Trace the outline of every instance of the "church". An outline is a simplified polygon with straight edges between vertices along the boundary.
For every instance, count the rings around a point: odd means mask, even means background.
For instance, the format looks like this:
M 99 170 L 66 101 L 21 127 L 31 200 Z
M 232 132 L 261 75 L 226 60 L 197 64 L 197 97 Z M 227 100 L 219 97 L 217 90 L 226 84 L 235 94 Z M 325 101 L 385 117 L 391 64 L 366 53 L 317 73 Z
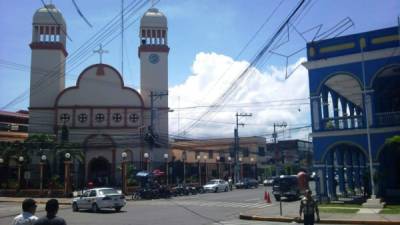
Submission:
M 167 35 L 168 28 L 167 19 L 162 12 L 153 7 L 147 10 L 141 19 L 140 24 L 138 54 L 140 62 L 140 91 L 125 86 L 123 77 L 117 69 L 100 61 L 100 64 L 90 65 L 80 73 L 75 85 L 65 88 L 65 74 L 68 51 L 66 44 L 67 36 L 67 24 L 61 12 L 52 4 L 48 4 L 34 12 L 32 27 L 31 60 L 29 118 L 29 134 L 43 133 L 55 135 L 60 142 L 63 130 L 68 132 L 68 142 L 81 144 L 84 155 L 84 172 L 85 182 L 101 177 L 109 185 L 122 178 L 118 169 L 123 161 L 141 163 L 145 161 L 150 162 L 153 168 L 163 164 L 168 156 L 168 88 L 168 55 L 169 51 Z M 157 140 L 158 144 L 154 146 L 146 141 L 149 136 Z M 102 48 L 98 52 L 101 59 Z M 83 179 L 83 174 L 76 174 Z M 42 88 L 38 88 L 39 84 L 43 84 Z

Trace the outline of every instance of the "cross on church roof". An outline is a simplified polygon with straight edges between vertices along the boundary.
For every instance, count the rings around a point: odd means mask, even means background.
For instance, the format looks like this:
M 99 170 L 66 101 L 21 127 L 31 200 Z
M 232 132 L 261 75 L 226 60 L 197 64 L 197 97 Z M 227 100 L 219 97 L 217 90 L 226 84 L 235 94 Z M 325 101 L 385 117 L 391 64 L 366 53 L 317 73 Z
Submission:
M 100 58 L 100 64 L 102 64 L 102 55 L 109 52 L 108 50 L 103 50 L 102 45 L 101 43 L 98 50 L 94 50 L 93 53 L 98 53 Z

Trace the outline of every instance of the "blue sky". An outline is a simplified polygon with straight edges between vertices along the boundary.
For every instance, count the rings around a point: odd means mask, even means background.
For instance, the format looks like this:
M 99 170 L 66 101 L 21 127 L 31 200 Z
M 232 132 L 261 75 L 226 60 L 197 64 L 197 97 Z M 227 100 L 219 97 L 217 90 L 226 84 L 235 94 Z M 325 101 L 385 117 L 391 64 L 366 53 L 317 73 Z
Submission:
M 284 0 L 270 21 L 266 24 L 246 50 L 237 58 L 240 51 L 282 0 L 162 0 L 156 6 L 168 17 L 170 54 L 169 55 L 169 84 L 171 88 L 184 84 L 193 73 L 193 66 L 199 53 L 214 53 L 231 58 L 236 61 L 248 61 L 255 55 L 257 51 L 268 39 L 287 15 L 294 8 L 298 1 L 292 0 Z M 0 63 L 0 108 L 29 88 L 30 44 L 32 16 L 36 9 L 40 8 L 42 4 L 40 0 L 22 0 L 18 1 L 2 0 L 0 4 L 2 11 L 0 18 L 0 59 L 28 66 L 24 69 L 18 70 L 8 68 Z M 349 16 L 356 24 L 342 35 L 360 32 L 397 25 L 397 17 L 400 11 L 400 1 L 394 0 L 314 0 L 310 3 L 312 7 L 296 26 L 297 29 L 303 31 L 319 24 L 323 24 L 322 31 L 331 27 L 344 18 Z M 82 12 L 93 25 L 93 28 L 88 27 L 76 11 L 71 0 L 53 0 L 54 5 L 61 10 L 67 23 L 68 33 L 72 40 L 67 43 L 68 52 L 72 53 L 109 21 L 120 12 L 120 0 L 76 0 Z M 139 21 L 125 30 L 124 80 L 127 86 L 138 88 L 139 79 L 139 60 L 137 56 L 137 47 L 139 42 L 138 33 Z M 119 37 L 105 47 L 110 53 L 105 55 L 103 61 L 120 70 L 121 50 Z M 93 54 L 88 60 L 83 61 L 81 65 L 67 73 L 67 86 L 73 85 L 80 72 L 86 67 L 99 61 L 98 56 Z M 287 54 L 304 47 L 305 43 L 295 32 L 291 32 L 290 42 L 278 49 L 280 53 Z M 273 56 L 268 60 L 263 68 L 257 68 L 261 71 L 268 71 L 273 67 L 282 68 L 284 64 L 284 58 L 277 56 Z M 29 101 L 27 97 L 20 102 L 4 110 L 13 111 L 26 108 Z M 130 18 L 127 23 L 140 17 L 151 4 L 147 6 Z M 290 64 L 297 62 L 299 58 L 305 56 L 305 50 L 290 59 Z M 125 5 L 131 4 L 135 0 L 125 0 Z M 311 38 L 313 33 L 309 33 L 307 38 Z M 72 68 L 67 63 L 67 70 Z

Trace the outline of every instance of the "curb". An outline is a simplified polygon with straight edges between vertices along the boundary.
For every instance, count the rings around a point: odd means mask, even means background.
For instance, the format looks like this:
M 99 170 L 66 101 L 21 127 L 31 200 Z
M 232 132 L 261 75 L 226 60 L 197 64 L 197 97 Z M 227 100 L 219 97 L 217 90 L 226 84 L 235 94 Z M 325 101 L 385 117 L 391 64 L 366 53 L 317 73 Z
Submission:
M 21 203 L 24 201 L 22 200 L 0 200 L 0 202 L 17 203 Z M 47 200 L 46 201 L 35 199 L 36 203 L 41 204 L 46 204 Z M 59 205 L 71 205 L 71 203 L 69 202 L 60 202 L 59 200 Z
M 369 220 L 345 220 L 327 219 L 323 219 L 316 223 L 323 224 L 350 224 L 381 225 L 396 225 L 400 224 L 400 221 L 389 221 Z M 288 223 L 295 222 L 303 222 L 301 221 L 295 220 L 295 218 L 287 217 L 269 217 L 255 216 L 240 214 L 238 219 L 247 220 L 263 221 L 280 222 L 284 222 Z

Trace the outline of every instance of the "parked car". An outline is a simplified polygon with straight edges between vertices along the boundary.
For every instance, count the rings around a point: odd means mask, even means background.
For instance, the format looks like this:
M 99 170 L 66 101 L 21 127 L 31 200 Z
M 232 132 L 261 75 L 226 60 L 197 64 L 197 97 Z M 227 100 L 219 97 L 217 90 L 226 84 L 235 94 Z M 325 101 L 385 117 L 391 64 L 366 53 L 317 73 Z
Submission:
M 82 195 L 78 197 L 73 199 L 72 203 L 72 207 L 73 211 L 78 211 L 81 209 L 89 209 L 93 211 L 93 212 L 97 212 L 105 208 L 114 208 L 118 213 L 122 207 L 126 205 L 125 196 L 113 188 L 95 188 L 93 189 L 89 189 L 84 191 Z
M 273 182 L 276 177 L 270 177 L 268 178 L 263 181 L 263 185 L 266 186 L 272 186 L 273 184 Z
M 301 196 L 299 184 L 298 179 L 296 175 L 282 175 L 279 177 L 274 179 L 273 184 L 273 194 L 276 200 L 278 201 L 282 198 L 280 197 L 285 197 L 289 199 L 297 199 Z
M 207 184 L 203 186 L 204 191 L 207 192 L 216 192 L 223 191 L 227 192 L 229 190 L 229 186 L 228 182 L 225 181 L 221 179 L 212 179 L 214 180 L 210 180 Z
M 235 186 L 237 189 L 244 188 L 246 189 L 251 188 L 253 187 L 258 188 L 258 181 L 256 179 L 250 178 L 244 178 L 244 179 L 236 183 Z

